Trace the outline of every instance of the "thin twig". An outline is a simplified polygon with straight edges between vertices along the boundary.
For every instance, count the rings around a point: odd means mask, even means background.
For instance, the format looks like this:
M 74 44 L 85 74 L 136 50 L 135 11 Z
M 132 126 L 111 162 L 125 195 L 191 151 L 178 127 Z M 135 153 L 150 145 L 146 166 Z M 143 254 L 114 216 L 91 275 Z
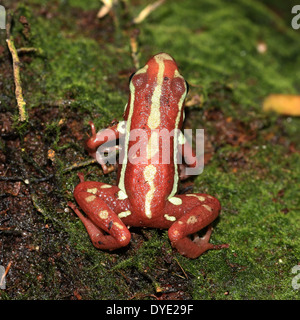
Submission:
M 0 176 L 0 181 L 24 181 L 24 178 L 23 177 L 15 176 L 5 177 L 7 176 Z
M 140 65 L 138 57 L 138 43 L 137 38 L 138 40 L 139 30 L 137 29 L 135 29 L 131 32 L 130 37 L 130 42 L 131 54 L 135 68 L 138 69 L 140 68 Z
M 32 193 L 31 196 L 32 202 L 36 210 L 44 215 L 45 215 L 45 211 L 40 205 L 38 202 L 38 199 L 35 193 Z
M 188 278 L 188 277 L 185 271 L 181 265 L 180 264 L 178 260 L 174 257 L 174 259 L 177 263 L 180 268 L 184 274 L 186 278 L 187 280 Z
M 90 159 L 92 160 L 88 160 L 83 162 L 75 163 L 72 165 L 68 167 L 63 169 L 64 172 L 67 172 L 77 168 L 87 166 L 89 165 L 97 162 L 96 159 Z
M 19 58 L 13 39 L 11 35 L 11 15 L 9 12 L 8 16 L 6 28 L 7 32 L 7 37 L 6 41 L 13 60 L 13 71 L 15 86 L 15 94 L 19 111 L 19 121 L 22 122 L 27 121 L 28 117 L 26 111 L 26 103 L 24 100 L 22 93 L 22 89 L 20 75 L 20 62 Z
M 36 48 L 32 47 L 23 47 L 19 48 L 16 50 L 18 54 L 24 54 L 29 53 L 36 52 L 40 51 Z
M 143 9 L 136 18 L 134 18 L 133 22 L 134 24 L 138 24 L 145 20 L 148 15 L 155 10 L 166 1 L 164 0 L 159 0 L 155 2 L 151 4 L 150 4 Z
M 12 262 L 11 260 L 8 264 L 8 265 L 5 271 L 0 280 L 0 288 L 3 284 L 3 282 L 5 278 L 8 273 L 12 263 Z

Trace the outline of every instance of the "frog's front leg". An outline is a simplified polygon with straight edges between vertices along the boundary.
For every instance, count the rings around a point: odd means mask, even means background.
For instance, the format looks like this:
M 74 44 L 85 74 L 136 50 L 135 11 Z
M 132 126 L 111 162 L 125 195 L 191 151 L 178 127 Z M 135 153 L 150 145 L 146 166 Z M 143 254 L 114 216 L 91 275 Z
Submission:
M 74 191 L 74 196 L 81 209 L 84 211 L 87 216 L 86 218 L 75 205 L 71 203 L 68 204 L 74 211 L 83 223 L 89 235 L 94 246 L 100 249 L 109 250 L 114 250 L 126 246 L 130 241 L 131 235 L 128 229 L 115 211 L 122 211 L 122 208 L 127 209 L 126 201 L 127 199 L 121 201 L 122 203 L 115 196 L 119 189 L 120 188 L 99 182 L 87 181 L 83 181 L 77 185 Z
M 174 197 L 181 199 L 172 203 L 177 204 L 180 202 L 180 208 L 182 216 L 178 220 L 172 224 L 168 231 L 169 238 L 173 247 L 174 247 L 183 255 L 189 258 L 196 258 L 198 257 L 207 250 L 227 248 L 229 244 L 213 245 L 209 241 L 212 230 L 211 224 L 217 217 L 221 208 L 219 201 L 211 196 L 204 194 L 187 194 Z M 188 236 L 193 234 L 208 226 L 207 232 L 203 238 L 196 236 L 193 240 Z M 176 205 L 170 205 L 168 209 L 170 210 L 170 214 L 176 212 Z M 177 206 L 178 210 L 179 206 Z
M 85 141 L 85 147 L 89 154 L 98 161 L 102 168 L 104 173 L 106 174 L 113 170 L 106 165 L 106 160 L 101 158 L 101 156 L 97 157 L 96 152 L 97 154 L 97 148 L 107 142 L 111 141 L 115 141 L 120 138 L 120 131 L 124 125 L 124 121 L 120 122 L 114 121 L 110 127 L 100 131 L 96 133 L 95 125 L 91 120 L 89 122 L 91 129 L 92 134 L 90 138 Z M 107 151 L 112 152 L 115 148 L 115 150 L 119 149 L 119 145 L 115 145 L 115 146 L 106 148 L 101 151 L 106 153 Z

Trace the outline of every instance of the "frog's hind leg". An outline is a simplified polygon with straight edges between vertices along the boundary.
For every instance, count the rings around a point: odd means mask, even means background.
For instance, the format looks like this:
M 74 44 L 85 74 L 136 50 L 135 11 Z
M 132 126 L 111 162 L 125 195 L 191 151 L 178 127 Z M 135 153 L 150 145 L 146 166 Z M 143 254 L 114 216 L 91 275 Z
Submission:
M 114 250 L 118 248 L 120 248 L 120 244 L 116 241 L 116 239 L 111 236 L 107 234 L 104 234 L 103 230 L 102 230 L 95 225 L 91 220 L 83 215 L 80 211 L 73 203 L 69 202 L 68 201 L 68 206 L 71 207 L 76 214 L 82 222 L 84 225 L 94 246 L 97 248 L 101 249 Z
M 85 217 L 78 208 L 72 203 L 67 204 L 73 209 L 84 225 L 95 247 L 106 250 L 114 250 L 126 246 L 130 241 L 131 235 L 128 229 L 117 215 L 108 205 L 109 201 L 108 198 L 112 197 L 114 193 L 114 188 L 118 188 L 98 182 L 86 181 L 78 184 L 74 191 L 74 196 L 81 209 L 86 215 Z M 102 190 L 107 190 L 104 194 Z
M 194 197 L 198 197 L 199 200 L 196 206 L 182 216 L 175 222 L 172 225 L 169 229 L 168 233 L 172 246 L 176 248 L 181 254 L 189 258 L 196 258 L 198 257 L 207 250 L 227 248 L 229 244 L 213 245 L 209 241 L 212 231 L 211 223 L 217 218 L 221 208 L 218 200 L 210 196 L 202 194 L 194 194 Z M 193 240 L 188 236 L 193 234 L 208 226 L 208 229 L 204 237 L 196 236 Z M 186 201 L 190 201 L 187 196 L 181 196 L 184 205 Z

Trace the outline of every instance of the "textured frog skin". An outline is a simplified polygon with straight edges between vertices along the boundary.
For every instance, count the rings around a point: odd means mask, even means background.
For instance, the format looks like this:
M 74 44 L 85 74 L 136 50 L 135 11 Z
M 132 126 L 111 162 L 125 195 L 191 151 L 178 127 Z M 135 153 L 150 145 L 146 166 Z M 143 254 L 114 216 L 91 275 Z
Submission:
M 181 129 L 184 118 L 184 101 L 187 94 L 187 83 L 181 75 L 173 58 L 164 52 L 152 57 L 145 66 L 136 72 L 130 79 L 130 90 L 129 99 L 124 112 L 124 121 L 117 123 L 106 129 L 96 133 L 94 126 L 91 122 L 92 136 L 86 141 L 86 147 L 90 154 L 94 156 L 98 147 L 107 141 L 125 136 L 123 160 L 119 167 L 118 181 L 116 186 L 93 181 L 84 181 L 83 175 L 79 175 L 81 181 L 74 190 L 74 196 L 81 209 L 85 212 L 86 216 L 70 202 L 70 205 L 84 224 L 94 245 L 99 249 L 112 250 L 128 245 L 131 237 L 128 226 L 145 227 L 168 229 L 168 233 L 171 243 L 181 254 L 191 258 L 196 258 L 207 250 L 226 248 L 228 244 L 216 245 L 210 244 L 209 240 L 212 229 L 210 225 L 217 217 L 221 208 L 219 201 L 215 198 L 206 194 L 192 194 L 176 195 L 180 174 L 176 159 L 177 155 L 180 151 L 179 144 L 184 144 L 188 151 L 192 148 L 180 137 L 177 129 Z M 164 148 L 161 140 L 156 137 L 164 130 L 170 132 L 175 129 L 174 134 L 170 139 L 170 147 L 167 154 L 167 158 L 162 159 Z M 136 141 L 132 136 L 136 131 L 144 133 L 137 140 L 143 148 L 132 154 Z M 208 226 L 207 234 L 201 239 L 194 233 Z M 108 172 L 105 164 L 100 162 L 105 172 Z M 136 156 L 140 161 L 134 162 Z M 195 166 L 196 162 L 190 165 Z

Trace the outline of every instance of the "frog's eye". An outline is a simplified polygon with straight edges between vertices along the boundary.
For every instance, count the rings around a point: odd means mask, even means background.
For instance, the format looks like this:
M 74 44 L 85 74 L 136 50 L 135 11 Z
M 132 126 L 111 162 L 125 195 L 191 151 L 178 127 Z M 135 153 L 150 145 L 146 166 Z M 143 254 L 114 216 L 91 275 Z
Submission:
M 189 85 L 187 81 L 185 79 L 186 89 L 186 94 L 188 94 L 189 90 Z
M 133 78 L 130 81 L 130 85 L 134 86 L 135 90 L 142 90 L 142 88 L 144 88 L 147 82 L 147 80 L 148 78 L 146 73 L 135 73 Z
M 129 78 L 129 84 L 131 82 L 132 78 L 135 74 L 135 72 L 131 74 Z
M 185 84 L 185 80 L 181 77 L 174 77 L 171 83 L 171 89 L 173 93 L 173 95 L 177 96 L 179 98 L 184 94 L 187 92 L 187 88 Z

